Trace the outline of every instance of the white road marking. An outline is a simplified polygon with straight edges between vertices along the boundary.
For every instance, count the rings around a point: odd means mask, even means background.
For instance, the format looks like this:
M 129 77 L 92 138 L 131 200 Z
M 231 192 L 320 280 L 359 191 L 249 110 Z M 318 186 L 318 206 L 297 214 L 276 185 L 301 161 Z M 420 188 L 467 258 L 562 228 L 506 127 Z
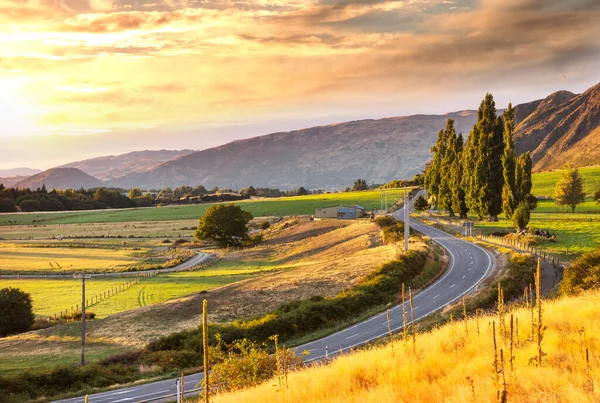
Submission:
M 110 396 L 124 394 L 133 392 L 139 389 L 137 388 L 133 389 L 131 389 L 123 391 L 115 392 L 104 395 L 105 396 Z
M 432 298 L 435 300 L 438 296 L 439 298 L 439 294 L 438 294 Z
M 358 334 L 353 334 L 355 335 L 352 335 L 348 337 L 344 338 L 347 339 L 345 340 L 350 339 L 354 337 L 358 336 Z
M 456 285 L 454 284 L 453 284 L 449 287 L 452 288 Z
M 473 268 L 469 267 L 469 271 L 471 271 L 471 269 Z
M 462 278 L 463 279 L 467 276 L 463 275 Z
M 415 310 L 419 308 L 419 306 L 415 306 L 414 308 Z

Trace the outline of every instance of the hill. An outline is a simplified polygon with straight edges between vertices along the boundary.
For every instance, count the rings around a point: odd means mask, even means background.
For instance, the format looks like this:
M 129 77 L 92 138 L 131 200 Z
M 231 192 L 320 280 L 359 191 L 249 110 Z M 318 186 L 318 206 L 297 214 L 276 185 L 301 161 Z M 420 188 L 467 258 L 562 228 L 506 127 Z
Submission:
M 38 169 L 34 169 L 22 167 L 20 168 L 4 169 L 0 169 L 0 177 L 8 177 L 25 176 L 23 177 L 34 175 L 43 171 Z
M 285 403 L 374 402 L 497 402 L 506 380 L 507 402 L 600 402 L 600 389 L 597 382 L 600 376 L 600 368 L 597 364 L 597 347 L 600 343 L 600 323 L 597 319 L 599 313 L 600 293 L 595 292 L 543 303 L 543 325 L 548 327 L 543 334 L 542 350 L 546 355 L 541 368 L 532 363 L 530 359 L 538 354 L 537 343 L 531 341 L 531 315 L 529 309 L 519 309 L 509 313 L 519 319 L 514 344 L 512 364 L 510 358 L 510 337 L 501 337 L 498 328 L 498 315 L 469 319 L 466 330 L 463 319 L 424 334 L 417 334 L 414 352 L 412 341 L 402 342 L 399 334 L 391 349 L 391 344 L 347 355 L 327 364 L 292 373 L 286 379 L 288 387 L 278 387 L 276 378 L 255 388 L 228 394 L 218 395 L 210 399 L 216 403 L 242 402 L 249 403 L 265 403 L 286 401 Z M 491 321 L 496 321 L 497 352 L 494 351 Z M 586 351 L 589 347 L 589 363 L 586 363 Z
M 53 189 L 65 189 L 70 188 L 75 189 L 84 188 L 86 189 L 104 186 L 102 182 L 76 168 L 53 168 L 28 178 L 16 184 L 17 187 L 22 188 L 28 188 L 32 189 L 41 188 L 44 184 L 48 190 Z
M 20 182 L 25 180 L 30 177 L 28 176 L 10 176 L 6 177 L 0 177 L 0 184 L 2 184 L 6 187 L 13 187 Z
M 592 165 L 600 163 L 600 83 L 579 95 L 574 94 L 567 91 L 560 91 L 552 94 L 541 102 L 534 111 L 521 121 L 515 128 L 515 147 L 517 152 L 531 151 L 535 170 L 540 171 L 561 168 L 568 164 L 578 167 Z
M 61 168 L 76 168 L 84 172 L 101 180 L 107 180 L 116 178 L 131 173 L 140 173 L 151 169 L 163 163 L 194 152 L 194 150 L 145 150 L 143 151 L 137 151 L 119 155 L 104 156 L 91 159 L 74 162 L 58 167 Z
M 108 182 L 115 187 L 141 187 L 145 188 L 202 184 L 207 187 L 215 186 L 237 188 L 249 186 L 272 187 L 290 189 L 302 186 L 313 188 L 339 188 L 351 184 L 359 177 L 371 182 L 383 183 L 395 178 L 408 178 L 421 171 L 430 157 L 430 147 L 434 143 L 439 130 L 444 127 L 448 118 L 455 119 L 457 131 L 468 133 L 476 119 L 476 111 L 464 111 L 442 115 L 420 115 L 373 120 L 363 120 L 272 134 L 234 142 L 218 147 L 193 153 L 175 160 L 167 162 L 145 173 L 133 173 Z

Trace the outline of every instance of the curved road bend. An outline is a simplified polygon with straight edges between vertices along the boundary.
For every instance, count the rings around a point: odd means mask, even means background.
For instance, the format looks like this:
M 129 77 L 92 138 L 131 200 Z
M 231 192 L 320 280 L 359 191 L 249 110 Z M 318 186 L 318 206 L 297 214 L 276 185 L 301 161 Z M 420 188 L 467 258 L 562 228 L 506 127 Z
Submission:
M 196 255 L 184 262 L 174 267 L 162 269 L 135 271 L 104 273 L 92 273 L 91 278 L 119 277 L 136 277 L 140 275 L 147 274 L 169 273 L 187 270 L 200 265 L 217 257 L 215 254 L 211 254 L 195 251 Z M 29 275 L 0 275 L 0 279 L 62 279 L 73 278 L 73 273 L 69 274 Z
M 458 300 L 471 291 L 488 276 L 495 266 L 495 260 L 492 254 L 478 246 L 416 221 L 412 220 L 411 227 L 429 237 L 445 249 L 449 255 L 449 265 L 445 273 L 433 284 L 413 297 L 415 316 L 415 320 L 419 320 L 440 310 L 445 306 Z M 389 334 L 385 311 L 362 322 L 318 340 L 297 347 L 297 351 L 308 351 L 305 362 L 319 360 L 359 346 Z M 89 396 L 90 403 L 115 403 L 140 402 L 175 393 L 175 380 L 169 380 L 114 390 Z M 395 332 L 403 327 L 402 303 L 391 308 L 391 327 Z M 192 374 L 185 379 L 186 390 L 193 388 L 201 381 L 203 374 Z M 80 397 L 60 401 L 60 403 L 82 403 L 84 398 Z M 393 214 L 396 219 L 403 220 L 403 208 Z M 411 202 L 411 209 L 413 201 L 423 192 L 419 192 Z

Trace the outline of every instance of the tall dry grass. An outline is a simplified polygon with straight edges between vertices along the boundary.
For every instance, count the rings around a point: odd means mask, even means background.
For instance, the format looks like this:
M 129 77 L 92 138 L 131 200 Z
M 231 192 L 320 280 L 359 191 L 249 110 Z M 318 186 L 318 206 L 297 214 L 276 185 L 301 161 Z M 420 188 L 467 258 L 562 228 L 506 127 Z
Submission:
M 544 366 L 529 361 L 532 356 L 540 356 L 537 340 L 528 339 L 532 333 L 530 317 L 530 307 L 510 311 L 507 306 L 505 314 L 512 314 L 515 322 L 520 318 L 520 335 L 509 331 L 508 337 L 496 337 L 497 352 L 494 353 L 492 328 L 499 328 L 491 324 L 499 319 L 496 313 L 489 316 L 479 315 L 469 320 L 468 326 L 475 327 L 477 321 L 481 321 L 480 336 L 466 333 L 463 321 L 457 321 L 427 333 L 421 333 L 414 353 L 414 345 L 398 340 L 394 342 L 394 356 L 390 344 L 342 357 L 329 364 L 313 368 L 289 375 L 289 388 L 283 391 L 273 387 L 277 380 L 270 381 L 256 388 L 215 397 L 213 402 L 224 403 L 234 402 L 255 403 L 282 402 L 291 403 L 428 402 L 496 402 L 502 400 L 509 402 L 600 402 L 600 292 L 589 292 L 579 296 L 555 301 L 544 301 L 543 335 Z M 491 368 L 497 368 L 498 374 L 493 374 Z

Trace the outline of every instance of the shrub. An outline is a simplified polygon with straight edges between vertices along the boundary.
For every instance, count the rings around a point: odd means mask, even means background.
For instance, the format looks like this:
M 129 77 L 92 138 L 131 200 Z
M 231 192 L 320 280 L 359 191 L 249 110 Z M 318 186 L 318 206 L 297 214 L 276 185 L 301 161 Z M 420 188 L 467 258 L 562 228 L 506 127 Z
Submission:
M 513 214 L 512 220 L 515 227 L 518 231 L 524 231 L 526 228 L 530 220 L 530 209 L 529 205 L 526 201 L 522 201 L 519 205 Z
M 592 288 L 596 288 L 600 286 L 600 247 L 594 250 L 583 254 L 574 261 L 570 266 L 566 267 L 564 273 L 560 288 L 562 293 L 569 294 Z
M 0 338 L 8 335 L 27 331 L 34 322 L 31 295 L 17 288 L 8 287 L 0 290 Z

